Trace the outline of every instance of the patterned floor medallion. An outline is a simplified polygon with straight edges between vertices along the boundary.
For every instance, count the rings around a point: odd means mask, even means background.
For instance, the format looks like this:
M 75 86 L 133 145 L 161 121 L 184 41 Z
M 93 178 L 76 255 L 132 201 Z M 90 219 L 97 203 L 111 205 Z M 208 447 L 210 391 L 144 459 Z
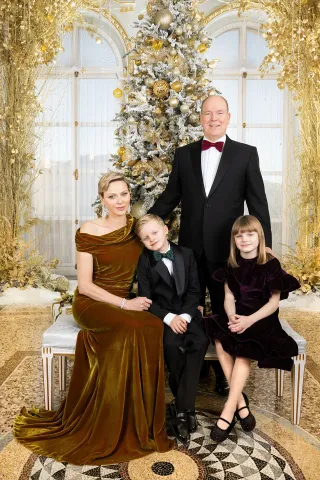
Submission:
M 29 472 L 24 471 L 24 477 L 33 480 L 98 480 L 103 479 L 126 480 L 234 480 L 242 479 L 251 480 L 304 480 L 304 476 L 287 451 L 269 437 L 257 429 L 250 433 L 244 433 L 238 425 L 223 444 L 217 444 L 210 439 L 210 431 L 216 420 L 216 414 L 208 410 L 202 410 L 198 412 L 199 429 L 193 434 L 187 447 L 180 446 L 169 452 L 162 454 L 156 453 L 127 463 L 103 466 L 76 466 L 58 462 L 46 457 L 37 457 L 30 467 Z

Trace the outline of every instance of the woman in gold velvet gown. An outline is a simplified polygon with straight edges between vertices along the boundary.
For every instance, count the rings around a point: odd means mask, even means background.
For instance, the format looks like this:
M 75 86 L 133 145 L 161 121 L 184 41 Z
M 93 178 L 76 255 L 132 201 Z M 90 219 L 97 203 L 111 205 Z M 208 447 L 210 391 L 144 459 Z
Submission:
M 24 407 L 14 423 L 14 434 L 18 441 L 38 454 L 73 464 L 84 465 L 99 465 L 122 462 L 141 457 L 154 451 L 164 452 L 172 448 L 172 443 L 167 437 L 165 429 L 165 411 L 163 341 L 163 324 L 160 319 L 147 312 L 151 301 L 144 297 L 126 299 L 131 289 L 138 259 L 143 246 L 134 234 L 134 220 L 127 212 L 130 201 L 129 185 L 123 176 L 115 172 L 108 172 L 99 181 L 99 193 L 103 206 L 108 208 L 108 216 L 85 223 L 76 233 L 78 276 L 78 286 L 73 299 L 73 316 L 82 329 L 78 334 L 73 371 L 66 400 L 60 406 L 56 412 L 34 409 L 27 411 Z

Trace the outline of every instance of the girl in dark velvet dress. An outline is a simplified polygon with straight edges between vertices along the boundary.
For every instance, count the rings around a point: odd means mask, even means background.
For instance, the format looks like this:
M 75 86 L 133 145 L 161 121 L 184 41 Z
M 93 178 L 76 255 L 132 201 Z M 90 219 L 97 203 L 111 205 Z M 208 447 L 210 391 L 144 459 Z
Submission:
M 215 315 L 206 319 L 207 334 L 215 343 L 218 357 L 230 387 L 229 395 L 221 415 L 212 431 L 211 437 L 217 441 L 223 441 L 228 435 L 238 418 L 244 431 L 252 431 L 256 424 L 255 419 L 249 409 L 249 401 L 246 395 L 242 392 L 250 372 L 250 360 L 257 360 L 259 368 L 276 368 L 290 371 L 293 363 L 291 357 L 298 355 L 298 347 L 294 340 L 284 332 L 279 321 L 278 314 L 279 300 L 287 298 L 290 291 L 296 290 L 299 286 L 298 280 L 282 270 L 279 261 L 266 252 L 264 234 L 260 222 L 253 216 L 247 215 L 238 218 L 234 223 L 231 234 L 231 248 L 229 258 L 225 268 L 217 270 L 214 274 L 215 279 L 225 283 L 225 315 Z

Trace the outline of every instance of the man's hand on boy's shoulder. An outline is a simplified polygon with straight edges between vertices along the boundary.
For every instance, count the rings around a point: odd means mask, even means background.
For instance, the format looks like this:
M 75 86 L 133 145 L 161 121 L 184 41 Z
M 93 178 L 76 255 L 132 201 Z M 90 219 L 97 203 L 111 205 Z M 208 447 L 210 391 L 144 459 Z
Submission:
M 171 320 L 170 324 L 170 328 L 177 334 L 182 334 L 186 332 L 187 328 L 187 321 L 178 315 L 177 315 Z

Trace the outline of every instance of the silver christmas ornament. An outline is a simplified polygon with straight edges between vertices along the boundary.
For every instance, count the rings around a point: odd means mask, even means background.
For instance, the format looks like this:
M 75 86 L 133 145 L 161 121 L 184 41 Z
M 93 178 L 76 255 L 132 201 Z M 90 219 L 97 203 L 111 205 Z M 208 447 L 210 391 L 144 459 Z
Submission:
M 180 107 L 180 109 L 181 113 L 185 114 L 189 112 L 189 106 L 186 104 L 182 104 Z
M 194 113 L 192 113 L 188 118 L 189 123 L 193 126 L 195 126 L 199 125 L 199 115 L 198 115 Z
M 172 107 L 177 107 L 179 103 L 179 100 L 178 99 L 173 97 L 174 98 L 170 98 L 169 101 L 169 105 Z
M 183 31 L 184 30 L 180 27 L 177 27 L 175 30 L 175 34 L 179 36 L 182 35 Z

